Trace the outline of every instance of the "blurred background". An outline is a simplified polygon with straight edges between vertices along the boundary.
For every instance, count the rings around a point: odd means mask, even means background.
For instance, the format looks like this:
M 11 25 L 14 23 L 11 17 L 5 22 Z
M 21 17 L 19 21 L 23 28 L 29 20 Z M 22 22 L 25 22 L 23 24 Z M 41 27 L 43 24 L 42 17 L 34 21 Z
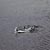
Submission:
M 50 0 L 0 0 L 0 50 L 50 50 Z M 38 25 L 40 25 L 44 27 L 44 29 L 42 29 L 42 31 L 31 34 L 21 34 L 17 36 L 14 35 L 14 29 L 16 26 L 25 25 L 25 24 L 28 25 L 26 24 L 35 25 L 33 24 Z

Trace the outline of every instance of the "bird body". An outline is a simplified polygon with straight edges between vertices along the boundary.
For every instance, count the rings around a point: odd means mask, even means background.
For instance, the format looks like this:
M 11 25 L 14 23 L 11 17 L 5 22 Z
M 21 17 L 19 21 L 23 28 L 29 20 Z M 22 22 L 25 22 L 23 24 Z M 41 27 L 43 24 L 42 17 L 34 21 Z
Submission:
M 32 32 L 36 30 L 34 29 L 39 27 L 35 25 L 31 26 L 27 25 L 27 28 L 25 25 L 23 28 L 15 27 L 15 31 L 14 29 L 15 33 L 21 33 Z

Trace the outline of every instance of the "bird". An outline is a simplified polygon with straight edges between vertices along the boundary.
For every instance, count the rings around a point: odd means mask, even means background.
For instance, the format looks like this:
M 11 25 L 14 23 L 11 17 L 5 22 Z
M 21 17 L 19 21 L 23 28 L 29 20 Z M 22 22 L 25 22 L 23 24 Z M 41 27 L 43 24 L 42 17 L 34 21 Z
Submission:
M 21 25 L 20 27 L 15 27 L 14 31 L 16 32 L 14 32 L 15 34 L 19 33 L 23 33 L 30 32 L 31 33 L 35 31 L 37 27 L 38 28 L 40 26 L 32 25 L 34 26 L 27 25 L 25 27 L 24 25 L 22 29 Z

